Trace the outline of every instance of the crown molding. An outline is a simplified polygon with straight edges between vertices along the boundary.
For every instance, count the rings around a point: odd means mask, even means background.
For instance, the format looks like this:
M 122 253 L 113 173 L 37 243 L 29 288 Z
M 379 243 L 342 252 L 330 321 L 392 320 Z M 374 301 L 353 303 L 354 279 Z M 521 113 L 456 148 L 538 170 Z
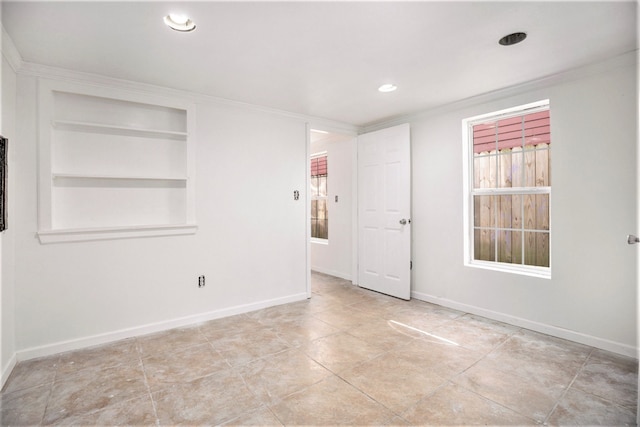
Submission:
M 485 93 L 421 111 L 397 116 L 370 123 L 362 126 L 362 133 L 370 132 L 405 123 L 421 120 L 429 117 L 446 113 L 505 98 L 548 87 L 563 82 L 573 81 L 610 71 L 619 68 L 629 66 L 638 66 L 640 59 L 638 49 L 617 56 L 547 76 L 521 84 Z
M 14 72 L 18 72 L 22 67 L 24 62 L 22 58 L 13 41 L 6 31 L 4 27 L 5 26 L 1 26 L 1 31 L 0 35 L 1 39 L 1 48 L 2 54 L 12 68 Z
M 48 66 L 35 63 L 22 61 L 21 65 L 16 71 L 21 75 L 58 80 L 73 83 L 77 83 L 89 85 L 122 89 L 128 91 L 170 98 L 178 98 L 185 99 L 198 103 L 220 105 L 269 114 L 281 117 L 285 117 L 331 129 L 356 134 L 360 131 L 359 127 L 346 123 L 287 111 L 203 94 L 121 79 L 114 78 L 101 75 Z
M 2 26 L 2 53 L 17 74 L 101 86 L 114 87 L 131 91 L 174 98 L 185 98 L 200 103 L 220 105 L 265 113 L 311 123 L 313 128 L 320 128 L 339 133 L 358 134 L 369 132 L 400 124 L 419 120 L 432 116 L 512 96 L 539 89 L 563 82 L 576 80 L 622 67 L 633 65 L 637 66 L 639 62 L 639 50 L 635 50 L 610 58 L 584 66 L 575 68 L 517 85 L 485 93 L 428 109 L 384 119 L 361 126 L 287 111 L 219 97 L 104 76 L 43 65 L 24 61 L 6 30 Z

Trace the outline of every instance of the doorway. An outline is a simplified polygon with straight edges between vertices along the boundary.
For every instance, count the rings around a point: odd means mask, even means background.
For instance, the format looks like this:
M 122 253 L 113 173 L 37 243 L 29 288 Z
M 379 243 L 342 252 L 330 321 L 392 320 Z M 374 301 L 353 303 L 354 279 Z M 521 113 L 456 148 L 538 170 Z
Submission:
M 309 265 L 311 270 L 348 280 L 353 280 L 354 256 L 354 218 L 356 202 L 356 135 L 312 126 L 309 130 L 308 172 L 309 236 Z

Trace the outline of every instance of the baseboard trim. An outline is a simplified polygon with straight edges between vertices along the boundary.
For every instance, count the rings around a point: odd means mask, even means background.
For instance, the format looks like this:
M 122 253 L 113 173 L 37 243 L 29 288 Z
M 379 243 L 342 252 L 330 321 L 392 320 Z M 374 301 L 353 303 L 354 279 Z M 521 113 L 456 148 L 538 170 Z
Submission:
M 533 321 L 490 310 L 419 292 L 412 291 L 412 297 L 419 300 L 432 303 L 457 310 L 484 317 L 545 334 L 598 348 L 634 358 L 638 358 L 638 349 L 629 345 L 600 338 L 567 329 Z
M 0 390 L 4 388 L 4 386 L 11 374 L 17 363 L 17 358 L 15 352 L 10 359 L 5 367 L 3 367 L 2 372 L 0 378 Z
M 318 268 L 320 267 L 311 266 L 311 270 L 317 272 L 324 274 L 333 276 L 347 280 L 351 281 L 352 279 L 351 274 L 332 270 L 328 269 Z
M 179 327 L 191 326 L 208 321 L 258 310 L 269 307 L 300 301 L 307 299 L 307 293 L 300 293 L 285 297 L 266 300 L 198 314 L 144 325 L 101 334 L 34 347 L 18 351 L 14 358 L 18 361 L 23 361 L 89 347 L 106 344 L 120 340 L 167 330 Z

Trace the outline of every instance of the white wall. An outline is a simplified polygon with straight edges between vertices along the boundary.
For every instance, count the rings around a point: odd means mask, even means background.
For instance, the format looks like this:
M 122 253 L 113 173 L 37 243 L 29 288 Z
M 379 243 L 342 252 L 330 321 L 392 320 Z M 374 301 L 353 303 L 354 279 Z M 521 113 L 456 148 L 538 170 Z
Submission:
M 18 74 L 18 119 L 19 143 L 15 148 L 18 173 L 14 222 L 16 233 L 16 335 L 18 359 L 28 358 L 271 305 L 306 298 L 305 200 L 293 201 L 294 189 L 306 196 L 306 126 L 302 119 L 197 98 L 196 153 L 196 215 L 199 228 L 195 235 L 52 244 L 42 245 L 37 238 L 37 200 L 36 77 Z M 206 275 L 206 287 L 199 289 L 196 282 L 199 275 Z
M 0 133 L 8 139 L 8 175 L 7 179 L 8 201 L 7 211 L 8 227 L 4 232 L 0 233 L 0 365 L 0 387 L 2 387 L 15 363 L 15 301 L 14 252 L 15 216 L 14 203 L 17 196 L 14 170 L 16 165 L 13 160 L 15 148 L 18 143 L 15 137 L 16 81 L 16 74 L 4 57 L 2 57 L 1 70 L 1 112 Z
M 637 230 L 636 215 L 637 68 L 633 60 L 612 62 L 609 70 L 571 80 L 565 80 L 508 96 L 485 97 L 480 103 L 448 109 L 411 120 L 413 183 L 413 296 L 626 354 L 636 356 L 636 268 L 635 250 L 626 244 L 626 235 Z M 552 278 L 548 280 L 463 266 L 463 216 L 461 119 L 548 98 L 550 99 L 552 135 L 552 199 L 551 203 L 552 251 Z
M 352 276 L 352 213 L 353 198 L 352 194 L 354 138 L 337 135 L 311 143 L 311 154 L 327 151 L 328 161 L 328 183 L 327 187 L 328 195 L 328 214 L 329 222 L 328 239 L 326 243 L 311 242 L 311 269 L 316 271 L 350 280 Z M 338 203 L 334 202 L 338 195 Z
M 463 309 L 635 356 L 636 324 L 635 252 L 624 243 L 625 235 L 636 230 L 636 67 L 627 66 L 575 80 L 561 82 L 507 96 L 485 97 L 481 103 L 445 109 L 411 120 L 413 165 L 413 296 Z M 27 358 L 305 297 L 306 218 L 304 200 L 293 202 L 293 189 L 306 194 L 306 133 L 304 119 L 197 98 L 197 212 L 199 229 L 196 235 L 42 245 L 37 240 L 37 199 L 36 78 L 29 74 L 17 74 L 16 135 L 11 140 L 13 198 L 10 225 L 15 247 L 14 280 L 6 279 L 8 233 L 2 237 L 2 364 L 12 356 L 12 333 L 19 358 Z M 464 267 L 462 241 L 462 162 L 461 119 L 546 98 L 551 100 L 553 142 L 552 239 L 553 279 L 539 279 Z M 3 111 L 7 106 L 5 87 L 12 88 L 11 77 L 3 74 Z M 196 285 L 199 274 L 206 274 L 208 286 L 199 290 Z M 6 297 L 15 292 L 15 306 Z

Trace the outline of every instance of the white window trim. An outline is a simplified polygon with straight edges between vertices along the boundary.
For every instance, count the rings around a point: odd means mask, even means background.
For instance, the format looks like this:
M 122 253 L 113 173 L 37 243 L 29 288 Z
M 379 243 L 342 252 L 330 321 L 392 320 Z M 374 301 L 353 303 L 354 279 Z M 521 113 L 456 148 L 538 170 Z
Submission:
M 552 245 L 550 244 L 549 254 L 550 266 L 544 267 L 505 263 L 494 261 L 488 261 L 474 260 L 474 252 L 471 221 L 473 217 L 472 191 L 473 187 L 470 172 L 470 166 L 473 161 L 473 151 L 470 142 L 471 129 L 474 124 L 489 118 L 493 119 L 502 119 L 548 108 L 550 104 L 549 99 L 540 101 L 494 112 L 475 116 L 462 120 L 463 166 L 463 240 L 464 262 L 465 266 L 502 272 L 506 272 L 546 279 L 551 279 L 552 259 Z M 549 194 L 549 212 L 552 208 L 551 187 L 524 187 L 515 190 L 525 194 Z M 513 193 L 514 189 L 495 188 L 491 189 L 484 188 L 481 193 L 489 194 Z M 552 229 L 552 219 L 550 214 L 549 223 L 549 233 L 551 241 Z
M 328 239 L 317 238 L 315 237 L 311 237 L 311 243 L 323 245 L 328 245 L 329 243 Z

